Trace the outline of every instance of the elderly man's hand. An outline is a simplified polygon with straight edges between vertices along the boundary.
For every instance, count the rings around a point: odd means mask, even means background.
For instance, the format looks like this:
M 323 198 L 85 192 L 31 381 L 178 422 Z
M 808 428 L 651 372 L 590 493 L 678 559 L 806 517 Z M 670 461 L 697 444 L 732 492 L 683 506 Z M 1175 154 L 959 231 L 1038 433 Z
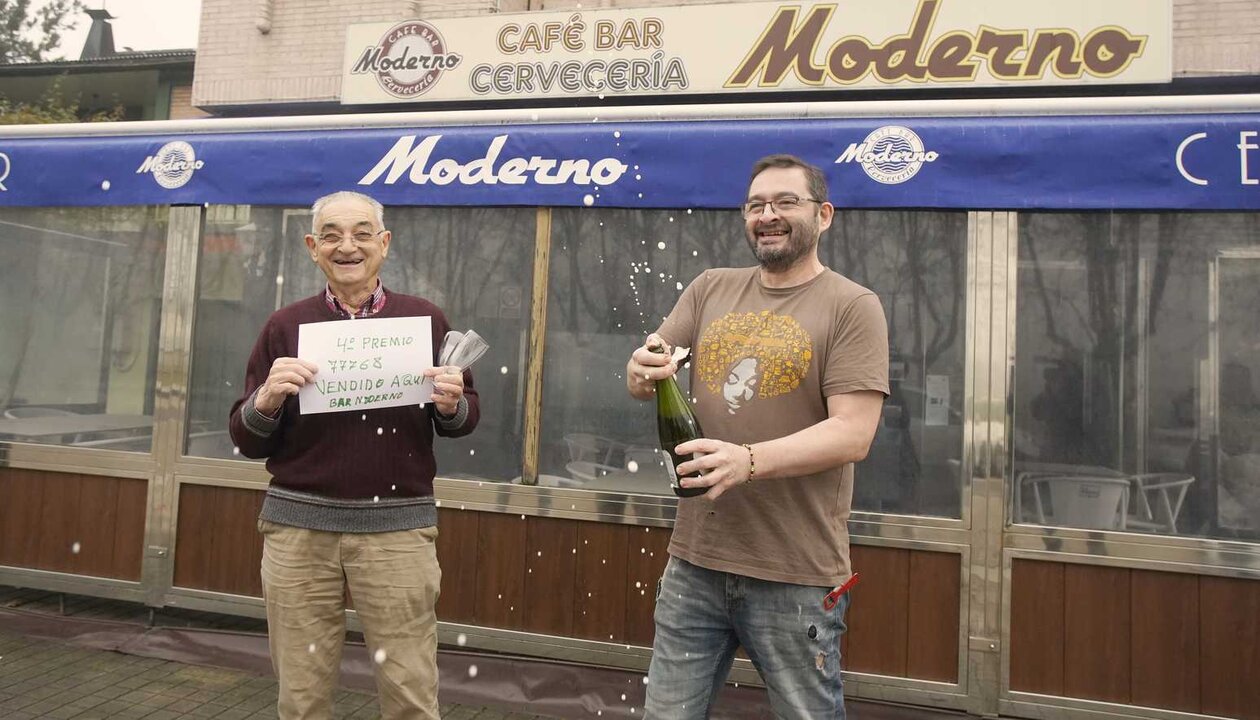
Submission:
M 297 394 L 300 388 L 312 379 L 318 370 L 318 366 L 313 363 L 296 358 L 281 357 L 274 360 L 267 378 L 257 390 L 254 401 L 255 409 L 267 416 L 274 416 L 283 404 L 287 396 Z
M 452 417 L 457 413 L 459 402 L 464 393 L 464 382 L 462 373 L 458 367 L 448 366 L 439 366 L 425 370 L 424 375 L 433 380 L 433 393 L 432 400 L 438 412 L 445 417 Z

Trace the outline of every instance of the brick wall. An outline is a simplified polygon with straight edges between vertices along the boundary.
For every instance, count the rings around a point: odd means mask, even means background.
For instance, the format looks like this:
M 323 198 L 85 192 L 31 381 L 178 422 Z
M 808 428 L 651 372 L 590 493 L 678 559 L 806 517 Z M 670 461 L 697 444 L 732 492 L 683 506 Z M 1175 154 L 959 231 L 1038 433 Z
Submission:
M 169 119 L 175 120 L 207 117 L 210 115 L 192 105 L 192 84 L 182 84 L 172 87 L 170 101 L 170 114 Z
M 271 31 L 264 35 L 256 27 L 261 8 L 267 5 L 266 0 L 203 0 L 192 103 L 197 106 L 332 100 L 338 98 L 345 26 L 357 22 L 391 21 L 401 17 L 409 4 L 404 0 L 272 0 Z
M 1176 0 L 1173 13 L 1174 43 L 1174 75 L 1181 76 L 1260 74 L 1260 52 L 1256 49 L 1260 40 L 1260 4 L 1254 0 Z
M 316 0 L 203 0 L 192 104 L 202 107 L 299 102 L 335 102 L 339 99 L 345 28 L 351 23 L 396 21 L 413 15 L 416 5 L 439 4 L 445 16 L 462 0 Z M 1173 0 L 1175 76 L 1222 75 L 1260 72 L 1260 3 L 1255 0 Z M 671 4 L 693 4 L 696 0 L 499 0 L 502 12 L 532 9 L 559 10 L 580 6 L 589 9 Z M 271 31 L 265 35 L 256 26 L 262 8 L 271 7 Z M 467 0 L 470 7 L 484 5 L 485 0 Z M 1163 5 L 1159 0 L 1151 0 L 1152 7 Z

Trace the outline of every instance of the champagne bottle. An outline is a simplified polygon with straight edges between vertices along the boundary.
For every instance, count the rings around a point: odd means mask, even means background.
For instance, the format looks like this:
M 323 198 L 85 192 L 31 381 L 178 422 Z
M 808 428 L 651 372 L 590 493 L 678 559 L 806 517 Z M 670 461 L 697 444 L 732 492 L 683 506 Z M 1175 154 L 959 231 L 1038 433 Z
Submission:
M 703 437 L 702 431 L 689 402 L 682 392 L 675 377 L 671 376 L 656 382 L 656 402 L 658 431 L 661 447 L 668 455 L 665 465 L 673 491 L 680 497 L 693 497 L 707 493 L 708 487 L 683 488 L 679 483 L 679 475 L 676 469 L 678 465 L 691 458 L 680 457 L 675 451 L 676 446 L 687 441 Z M 652 347 L 653 352 L 664 352 L 664 348 Z M 686 477 L 699 477 L 697 473 Z M 692 458 L 699 457 L 699 454 L 693 454 Z

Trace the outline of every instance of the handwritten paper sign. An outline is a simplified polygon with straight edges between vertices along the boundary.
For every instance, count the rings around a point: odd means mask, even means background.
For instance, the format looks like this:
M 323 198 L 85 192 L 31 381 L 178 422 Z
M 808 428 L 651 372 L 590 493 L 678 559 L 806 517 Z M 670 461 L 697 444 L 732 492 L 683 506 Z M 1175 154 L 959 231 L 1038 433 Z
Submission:
M 319 368 L 313 380 L 299 390 L 300 413 L 311 414 L 410 405 L 424 405 L 432 397 L 432 381 L 421 374 L 433 365 L 431 317 L 424 317 L 359 319 L 303 324 L 298 327 L 298 357 L 316 364 Z

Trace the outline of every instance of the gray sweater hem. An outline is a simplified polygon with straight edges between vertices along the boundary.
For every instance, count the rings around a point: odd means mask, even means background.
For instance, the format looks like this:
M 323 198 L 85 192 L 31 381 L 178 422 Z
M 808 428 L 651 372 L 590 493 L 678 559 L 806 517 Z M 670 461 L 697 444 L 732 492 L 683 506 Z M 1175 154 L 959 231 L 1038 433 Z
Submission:
M 325 497 L 271 486 L 267 491 L 260 515 L 261 519 L 278 524 L 320 531 L 346 533 L 378 533 L 437 526 L 437 513 L 433 497 L 370 499 L 355 499 L 351 500 Z

